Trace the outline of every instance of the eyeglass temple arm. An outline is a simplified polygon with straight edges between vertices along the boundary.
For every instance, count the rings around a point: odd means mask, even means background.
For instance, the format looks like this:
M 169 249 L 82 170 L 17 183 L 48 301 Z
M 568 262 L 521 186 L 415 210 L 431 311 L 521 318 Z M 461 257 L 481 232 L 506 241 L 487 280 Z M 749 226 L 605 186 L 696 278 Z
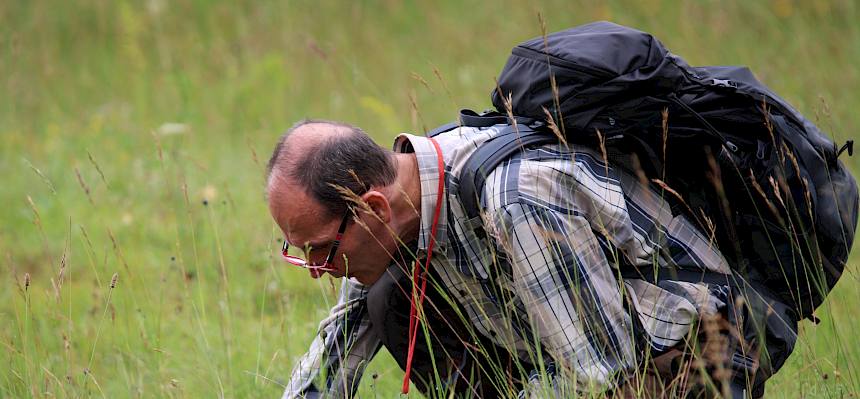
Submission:
M 347 225 L 349 218 L 351 212 L 348 206 L 342 219 L 341 223 L 339 227 L 334 241 L 333 241 L 331 250 L 326 260 L 326 265 L 330 265 L 334 260 L 337 250 L 339 246 Z

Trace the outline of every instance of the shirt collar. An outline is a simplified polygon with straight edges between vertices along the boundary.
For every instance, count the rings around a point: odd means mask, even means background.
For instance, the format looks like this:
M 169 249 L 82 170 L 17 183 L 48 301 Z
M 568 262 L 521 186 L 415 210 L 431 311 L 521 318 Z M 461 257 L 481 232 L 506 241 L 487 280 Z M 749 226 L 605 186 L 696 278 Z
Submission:
M 428 138 L 404 133 L 399 135 L 395 140 L 393 150 L 399 153 L 415 153 L 418 166 L 421 192 L 420 215 L 420 228 L 418 240 L 418 249 L 419 255 L 426 253 L 429 242 L 436 204 L 439 179 L 438 159 L 435 147 Z M 443 249 L 447 246 L 447 207 L 444 201 L 441 208 L 434 252 Z

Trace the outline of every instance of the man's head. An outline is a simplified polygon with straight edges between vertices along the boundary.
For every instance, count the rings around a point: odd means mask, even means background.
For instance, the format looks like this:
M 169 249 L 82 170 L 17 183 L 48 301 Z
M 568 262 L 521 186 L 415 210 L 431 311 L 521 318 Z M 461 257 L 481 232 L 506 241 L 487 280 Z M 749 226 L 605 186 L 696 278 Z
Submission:
M 346 274 L 355 277 L 364 283 L 372 283 L 370 276 L 378 276 L 390 261 L 389 255 L 396 247 L 387 225 L 391 218 L 390 196 L 391 186 L 397 178 L 396 160 L 393 153 L 378 146 L 359 128 L 337 122 L 306 120 L 295 125 L 279 139 L 268 165 L 267 190 L 270 213 L 282 230 L 289 245 L 303 249 L 309 247 L 308 261 L 323 264 L 345 214 L 348 220 L 341 244 L 332 262 L 332 274 L 338 276 Z M 358 206 L 344 198 L 344 192 L 352 192 L 362 205 Z M 312 273 L 316 278 L 320 273 Z

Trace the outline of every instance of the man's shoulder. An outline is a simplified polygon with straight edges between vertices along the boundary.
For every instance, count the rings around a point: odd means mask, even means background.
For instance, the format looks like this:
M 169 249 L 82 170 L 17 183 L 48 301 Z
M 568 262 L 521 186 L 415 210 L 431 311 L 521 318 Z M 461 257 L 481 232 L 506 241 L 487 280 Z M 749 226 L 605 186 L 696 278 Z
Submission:
M 471 203 L 460 196 L 471 195 L 481 202 L 473 204 L 484 212 L 493 213 L 506 207 L 526 201 L 551 207 L 556 203 L 568 202 L 570 194 L 571 185 L 617 185 L 617 174 L 613 165 L 616 157 L 604 155 L 599 150 L 579 145 L 566 145 L 553 140 L 521 145 L 514 151 L 499 160 L 479 159 L 487 156 L 487 151 L 478 151 L 487 146 L 498 147 L 499 143 L 491 144 L 494 140 L 507 140 L 503 136 L 508 125 L 495 125 L 486 128 L 459 127 L 435 136 L 445 154 L 445 160 L 453 190 L 449 194 L 466 203 Z M 471 184 L 474 190 L 463 188 Z
M 460 176 L 462 171 L 475 153 L 475 151 L 499 133 L 503 127 L 502 125 L 478 128 L 480 127 L 461 126 L 435 136 L 433 137 L 439 144 L 443 152 L 448 172 L 457 180 Z
M 481 209 L 488 215 L 506 215 L 520 208 L 540 209 L 553 213 L 568 215 L 578 212 L 581 207 L 589 207 L 600 202 L 623 208 L 625 187 L 631 183 L 638 184 L 638 180 L 631 177 L 621 157 L 608 156 L 595 149 L 579 146 L 573 147 L 558 143 L 553 143 L 529 147 L 496 166 L 487 176 L 481 192 Z

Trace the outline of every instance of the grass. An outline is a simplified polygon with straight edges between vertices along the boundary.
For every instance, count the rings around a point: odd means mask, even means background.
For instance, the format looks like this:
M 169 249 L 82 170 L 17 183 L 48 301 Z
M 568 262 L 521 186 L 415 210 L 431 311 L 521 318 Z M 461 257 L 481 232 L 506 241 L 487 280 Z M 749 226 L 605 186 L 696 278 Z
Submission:
M 852 90 L 860 85 L 860 8 L 852 1 L 675 2 L 655 0 L 593 4 L 565 1 L 492 3 L 313 2 L 117 1 L 74 1 L 0 2 L 0 169 L 3 173 L 0 218 L 0 360 L 9 365 L 0 372 L 0 397 L 213 397 L 278 396 L 295 359 L 306 350 L 316 326 L 335 299 L 333 287 L 325 280 L 310 282 L 306 273 L 289 270 L 275 258 L 279 233 L 269 219 L 263 196 L 263 166 L 277 135 L 303 116 L 342 120 L 362 126 L 386 146 L 400 131 L 420 131 L 453 119 L 460 107 L 487 109 L 494 80 L 513 44 L 540 34 L 537 12 L 544 13 L 550 31 L 597 19 L 609 19 L 655 33 L 672 50 L 694 64 L 744 64 L 840 142 L 857 136 L 860 101 Z M 860 394 L 857 305 L 859 279 L 855 253 L 846 273 L 820 312 L 821 325 L 803 324 L 798 348 L 767 389 L 773 397 L 841 397 Z M 383 352 L 368 366 L 362 394 L 388 396 L 397 391 L 402 373 Z M 856 172 L 860 167 L 856 157 L 844 158 Z

